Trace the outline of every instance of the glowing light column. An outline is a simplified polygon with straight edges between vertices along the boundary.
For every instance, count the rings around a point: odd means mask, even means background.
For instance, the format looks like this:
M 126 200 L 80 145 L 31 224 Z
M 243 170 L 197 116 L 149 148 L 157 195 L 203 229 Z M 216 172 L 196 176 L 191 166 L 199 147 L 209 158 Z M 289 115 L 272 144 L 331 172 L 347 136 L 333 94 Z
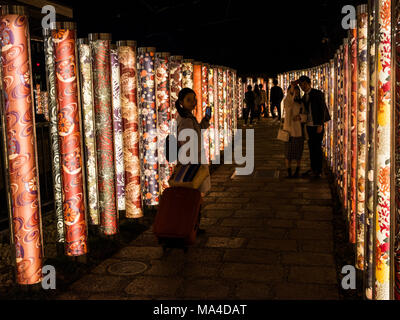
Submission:
M 170 107 L 170 98 L 169 75 L 169 61 L 170 53 L 163 53 L 156 53 L 155 60 L 156 90 L 156 97 L 158 140 L 158 150 L 159 170 L 160 192 L 162 193 L 165 189 L 169 187 L 168 181 L 171 175 L 170 166 L 167 160 L 166 160 L 164 147 L 166 142 L 166 139 L 170 132 L 170 120 L 171 116 Z
M 86 157 L 86 169 L 88 197 L 88 204 L 90 223 L 94 225 L 100 225 L 99 207 L 98 200 L 99 200 L 98 187 L 98 182 L 97 178 L 98 174 L 97 166 L 95 122 L 95 115 L 93 95 L 93 83 L 91 50 L 87 39 L 78 39 L 78 47 L 80 66 L 80 74 L 81 96 L 83 116 Z
M 77 70 L 76 66 L 77 62 L 76 47 L 76 26 L 72 23 L 57 23 L 56 29 L 52 33 L 54 45 L 57 96 L 58 100 L 58 122 L 60 141 L 60 150 L 62 169 L 63 207 L 64 214 L 65 236 L 65 254 L 69 256 L 80 256 L 86 254 L 88 250 L 87 245 L 87 235 L 86 212 L 85 204 L 86 200 L 85 189 L 84 185 L 85 181 L 82 164 L 83 154 L 82 145 L 81 111 L 79 97 L 79 86 Z
M 367 52 L 368 30 L 368 5 L 362 5 L 357 7 L 358 27 L 358 121 L 357 126 L 358 138 L 357 181 L 357 199 L 356 234 L 357 250 L 356 267 L 361 270 L 364 270 L 364 247 L 365 225 L 365 182 L 366 176 L 365 172 L 366 162 L 366 132 L 367 102 Z
M 193 68 L 193 64 L 194 60 L 192 59 L 184 59 L 182 65 L 182 88 L 189 88 L 193 89 L 193 84 L 194 86 L 193 80 L 193 72 L 194 72 Z
M 121 109 L 123 124 L 123 147 L 125 178 L 125 196 L 126 218 L 133 219 L 143 217 L 140 176 L 141 176 L 139 143 L 140 139 L 139 130 L 139 113 L 137 97 L 137 86 L 138 76 L 136 66 L 137 60 L 136 53 L 137 41 L 127 40 L 117 42 L 118 50 L 118 57 L 120 72 Z
M 111 45 L 110 55 L 111 69 L 111 78 L 112 98 L 113 120 L 114 142 L 115 170 L 116 183 L 117 205 L 117 210 L 125 210 L 125 171 L 124 166 L 123 143 L 123 124 L 121 112 L 120 76 L 120 72 L 117 47 L 116 45 Z
M 25 8 L 18 6 L 1 6 L 1 22 L 0 35 L 2 39 L 1 43 L 3 92 L 5 105 L 3 110 L 4 114 L 9 168 L 8 172 L 9 190 L 11 191 L 12 209 L 13 244 L 16 251 L 16 275 L 18 284 L 31 285 L 41 282 L 42 278 L 42 261 L 43 257 L 41 231 L 40 195 L 39 180 L 34 113 L 34 107 L 32 103 L 32 79 L 30 49 L 29 26 Z
M 376 294 L 375 299 L 380 300 L 386 300 L 390 299 L 390 259 L 391 243 L 390 239 L 391 223 L 391 209 L 390 205 L 391 197 L 391 181 L 390 177 L 391 165 L 391 154 L 392 134 L 391 130 L 392 114 L 391 61 L 392 55 L 391 50 L 392 46 L 391 31 L 391 0 L 378 0 L 379 7 L 376 13 L 378 24 L 378 28 L 377 32 L 379 36 L 377 40 L 378 50 L 377 61 L 378 65 L 377 84 L 377 101 L 376 99 L 377 111 L 376 144 L 376 175 L 377 173 L 376 188 L 377 203 L 376 210 L 376 235 L 375 276 Z
M 100 223 L 101 231 L 106 235 L 110 236 L 118 233 L 118 215 L 116 199 L 115 170 L 114 158 L 112 102 L 111 79 L 110 45 L 111 39 L 111 34 L 89 34 L 89 40 L 92 52 L 93 89 L 96 126 L 96 144 L 97 148 L 98 182 L 100 218 Z
M 54 45 L 50 29 L 43 29 L 46 70 L 46 74 L 47 86 L 49 94 L 48 99 L 49 106 L 51 150 L 53 185 L 56 222 L 57 234 L 57 242 L 61 243 L 65 242 L 64 229 L 63 202 L 60 157 L 60 151 L 58 131 L 58 109 L 56 87 L 54 51 Z
M 159 171 L 158 162 L 157 143 L 158 139 L 157 132 L 157 115 L 155 89 L 155 53 L 156 49 L 153 47 L 143 47 L 138 49 L 138 62 L 140 97 L 139 109 L 140 111 L 141 143 L 142 157 L 143 161 L 142 168 L 142 189 L 144 201 L 147 206 L 154 206 L 159 204 Z

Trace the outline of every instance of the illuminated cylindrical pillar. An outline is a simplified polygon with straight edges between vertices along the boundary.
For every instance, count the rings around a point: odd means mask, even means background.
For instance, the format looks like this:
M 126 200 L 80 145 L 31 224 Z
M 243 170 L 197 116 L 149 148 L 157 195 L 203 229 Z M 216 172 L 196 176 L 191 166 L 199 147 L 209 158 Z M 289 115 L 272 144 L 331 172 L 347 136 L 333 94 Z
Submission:
M 55 71 L 54 48 L 53 41 L 50 29 L 43 29 L 46 72 L 47 87 L 49 94 L 49 117 L 50 123 L 49 123 L 51 147 L 52 170 L 53 184 L 54 199 L 56 223 L 57 235 L 57 242 L 62 243 L 65 241 L 64 230 L 63 201 L 61 176 L 60 153 L 58 130 L 58 107 L 57 100 Z
M 376 202 L 375 193 L 376 185 L 375 164 L 376 160 L 375 156 L 376 134 L 375 128 L 376 126 L 376 74 L 376 58 L 377 52 L 376 41 L 377 37 L 376 32 L 376 11 L 377 1 L 371 0 L 369 2 L 368 43 L 367 54 L 368 60 L 368 103 L 367 122 L 368 126 L 367 137 L 367 154 L 366 159 L 367 167 L 366 199 L 366 203 L 365 250 L 365 266 L 364 279 L 365 297 L 371 301 L 375 295 L 373 293 L 375 288 L 374 281 L 375 267 L 374 262 L 375 258 L 374 253 L 375 239 L 374 241 L 376 220 L 375 217 Z
M 171 116 L 170 107 L 170 97 L 169 74 L 169 61 L 170 53 L 163 53 L 156 53 L 155 60 L 156 88 L 156 103 L 157 113 L 158 147 L 159 171 L 160 190 L 161 194 L 169 186 L 168 182 L 171 174 L 170 166 L 165 156 L 165 147 L 166 139 L 170 132 L 170 120 Z
M 206 111 L 206 109 L 209 105 L 209 101 L 208 80 L 208 71 L 209 67 L 208 65 L 203 63 L 201 67 L 202 69 L 201 81 L 202 85 L 202 100 L 201 98 L 202 103 L 201 107 L 200 122 L 205 115 Z M 210 130 L 209 129 L 204 132 L 203 136 L 204 142 L 204 146 L 207 162 L 208 164 L 210 161 L 210 143 L 209 138 L 210 134 Z
M 194 110 L 193 109 L 193 113 L 199 123 L 202 119 L 202 63 L 200 62 L 195 61 L 194 63 L 193 61 L 193 90 L 195 91 L 197 100 L 197 104 Z
M 223 128 L 224 146 L 223 144 L 224 150 L 228 145 L 229 141 L 228 132 L 228 120 L 229 122 L 228 115 L 228 70 L 224 66 L 222 74 L 222 79 L 223 99 L 223 125 L 222 130 Z
M 11 193 L 12 207 L 12 222 L 15 250 L 16 250 L 17 280 L 18 284 L 31 285 L 38 283 L 42 280 L 42 247 L 39 181 L 36 141 L 36 133 L 34 115 L 34 108 L 32 104 L 32 77 L 30 51 L 29 27 L 28 20 L 24 7 L 16 6 L 1 6 L 1 26 L 0 30 L 2 55 L 2 76 L 5 106 L 4 111 L 7 139 L 7 148 L 9 168 L 8 172 L 9 189 Z
M 357 190 L 356 186 L 357 168 L 357 99 L 357 92 L 358 86 L 357 81 L 358 75 L 357 70 L 357 29 L 353 29 L 349 31 L 350 49 L 350 61 L 349 65 L 351 66 L 351 97 L 350 101 L 351 123 L 351 141 L 350 148 L 351 152 L 350 157 L 351 161 L 350 162 L 350 198 L 349 214 L 350 220 L 349 229 L 350 235 L 349 233 L 350 242 L 354 244 L 356 243 L 356 200 Z
M 95 129 L 95 117 L 93 95 L 93 86 L 92 69 L 91 50 L 87 39 L 78 39 L 78 47 L 80 67 L 81 99 L 82 105 L 85 143 L 86 157 L 86 170 L 88 197 L 88 204 L 90 223 L 94 225 L 99 225 L 100 221 L 98 200 L 99 198 L 98 189 L 97 172 L 96 138 Z
M 143 197 L 146 205 L 151 206 L 158 205 L 159 201 L 159 173 L 157 147 L 157 116 L 155 90 L 155 53 L 156 49 L 152 47 L 143 47 L 138 49 L 138 63 L 140 99 L 139 106 L 139 110 L 141 133 L 141 144 L 143 153 L 141 158 L 143 162 L 142 167 L 142 187 Z
M 367 57 L 368 25 L 368 5 L 362 5 L 357 7 L 358 31 L 358 108 L 357 131 L 357 146 L 358 153 L 357 156 L 357 180 L 356 184 L 357 188 L 357 204 L 356 227 L 356 238 L 357 248 L 356 267 L 361 270 L 364 270 L 364 253 L 365 219 L 365 182 L 366 176 L 365 172 L 366 160 L 366 128 L 367 106 Z
M 83 156 L 81 120 L 81 113 L 79 97 L 78 76 L 76 67 L 77 63 L 76 44 L 76 28 L 74 23 L 57 23 L 56 29 L 52 33 L 54 45 L 57 96 L 58 100 L 58 122 L 60 142 L 60 150 L 62 169 L 63 204 L 65 231 L 65 253 L 69 256 L 80 256 L 87 253 L 87 237 L 86 214 L 85 202 L 86 198 L 84 186 L 85 180 L 82 163 Z
M 344 101 L 343 132 L 343 154 L 344 162 L 343 191 L 343 202 L 345 210 L 348 208 L 349 172 L 350 171 L 349 166 L 349 134 L 350 130 L 349 121 L 350 112 L 349 114 L 350 92 L 350 88 L 349 67 L 349 43 L 347 37 L 344 41 L 344 60 L 343 58 L 344 66 L 343 64 L 344 72 L 344 83 L 343 87 L 344 91 L 343 93 Z
M 225 104 L 224 99 L 223 78 L 223 70 L 221 66 L 219 66 L 218 69 L 218 119 L 219 143 L 220 151 L 224 150 L 224 106 Z
M 211 108 L 212 112 L 212 116 L 210 120 L 209 137 L 210 158 L 211 160 L 215 160 L 215 149 L 216 145 L 215 142 L 215 103 L 214 98 L 215 94 L 214 93 L 215 89 L 214 84 L 214 76 L 215 78 L 214 70 L 215 70 L 213 66 L 209 66 L 208 71 L 208 99 L 209 107 Z
M 377 98 L 376 102 L 377 110 L 376 147 L 376 195 L 377 199 L 376 212 L 376 225 L 375 270 L 376 300 L 386 300 L 390 299 L 391 287 L 390 289 L 391 241 L 390 235 L 391 229 L 391 180 L 390 176 L 391 168 L 391 154 L 392 134 L 391 130 L 392 114 L 391 60 L 392 56 L 391 49 L 392 42 L 391 35 L 391 0 L 378 0 L 379 7 L 376 13 L 378 25 L 377 34 L 381 35 L 377 40 L 378 49 L 377 61 L 378 65 L 377 84 Z
M 170 95 L 171 117 L 171 133 L 174 133 L 176 130 L 177 122 L 176 124 L 177 111 L 175 107 L 176 102 L 178 99 L 178 95 L 182 88 L 182 66 L 183 56 L 170 56 L 170 72 L 169 76 L 170 86 Z
M 93 88 L 96 125 L 96 137 L 97 153 L 98 175 L 99 205 L 100 213 L 100 225 L 103 233 L 110 236 L 118 233 L 118 215 L 116 199 L 115 170 L 114 158 L 112 102 L 111 79 L 110 45 L 111 39 L 111 34 L 89 34 L 89 39 L 92 51 Z
M 117 206 L 117 210 L 125 210 L 125 171 L 124 166 L 123 143 L 123 122 L 121 112 L 120 78 L 120 71 L 118 57 L 118 53 L 116 45 L 111 45 L 110 50 L 111 74 L 112 104 L 114 143 L 115 169 L 116 184 Z
M 137 97 L 137 83 L 138 77 L 137 72 L 136 41 L 117 41 L 118 51 L 118 59 L 120 67 L 120 77 L 121 109 L 123 124 L 123 139 L 124 143 L 123 148 L 125 176 L 125 199 L 126 217 L 131 219 L 135 218 L 139 218 L 143 216 L 142 205 L 140 175 L 140 160 L 139 143 L 140 139 L 139 130 L 139 113 Z
M 214 80 L 214 110 L 213 114 L 214 122 L 214 133 L 215 139 L 214 137 L 215 145 L 215 154 L 216 160 L 220 155 L 220 143 L 219 116 L 219 102 L 220 104 L 219 97 L 219 75 L 218 66 L 214 66 L 213 68 Z
M 193 84 L 194 86 L 193 79 L 193 71 L 194 73 L 193 64 L 194 60 L 192 59 L 184 59 L 182 65 L 182 88 L 189 88 L 193 89 Z

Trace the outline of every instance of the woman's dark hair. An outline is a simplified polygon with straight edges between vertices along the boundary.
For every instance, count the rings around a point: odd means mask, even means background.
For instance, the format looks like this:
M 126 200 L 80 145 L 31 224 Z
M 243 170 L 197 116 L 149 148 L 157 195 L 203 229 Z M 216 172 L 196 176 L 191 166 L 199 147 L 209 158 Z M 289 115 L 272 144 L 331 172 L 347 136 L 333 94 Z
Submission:
M 260 91 L 258 85 L 255 85 L 254 90 L 254 91 L 256 94 L 260 94 Z
M 184 118 L 188 117 L 189 113 L 181 104 L 185 98 L 188 94 L 192 94 L 196 95 L 195 91 L 189 88 L 184 88 L 179 92 L 177 101 L 175 102 L 175 106 L 179 115 L 183 118 Z

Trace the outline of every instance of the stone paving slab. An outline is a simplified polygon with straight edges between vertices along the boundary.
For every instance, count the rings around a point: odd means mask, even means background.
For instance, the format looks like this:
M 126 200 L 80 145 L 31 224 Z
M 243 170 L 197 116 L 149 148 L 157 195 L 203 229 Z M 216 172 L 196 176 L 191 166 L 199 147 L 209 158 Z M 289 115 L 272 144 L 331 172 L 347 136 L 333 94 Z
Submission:
M 222 165 L 214 172 L 212 178 L 212 189 L 206 198 L 202 210 L 201 225 L 207 232 L 199 236 L 195 245 L 186 253 L 178 249 L 163 252 L 150 228 L 111 258 L 104 261 L 74 284 L 65 292 L 60 293 L 57 299 L 122 300 L 219 299 L 223 300 L 248 299 L 264 300 L 275 299 L 305 300 L 310 299 L 338 299 L 339 295 L 333 250 L 333 219 L 332 198 L 327 178 L 311 182 L 305 179 L 285 179 L 283 144 L 275 139 L 278 128 L 277 123 L 267 119 L 256 126 L 255 143 L 255 173 L 250 176 L 231 178 L 235 165 Z M 142 262 L 146 268 L 141 274 L 130 274 L 129 262 Z M 309 162 L 307 145 L 301 172 L 308 170 Z M 119 270 L 119 276 L 111 274 L 109 270 Z

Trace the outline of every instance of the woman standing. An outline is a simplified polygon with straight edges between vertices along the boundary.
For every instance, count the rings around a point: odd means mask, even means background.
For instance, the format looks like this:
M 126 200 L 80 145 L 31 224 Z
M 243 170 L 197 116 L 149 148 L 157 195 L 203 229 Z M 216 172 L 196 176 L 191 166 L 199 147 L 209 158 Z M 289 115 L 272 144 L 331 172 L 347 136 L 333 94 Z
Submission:
M 192 113 L 197 104 L 196 94 L 191 88 L 184 88 L 179 93 L 175 106 L 178 112 L 177 121 L 177 136 L 179 137 L 180 132 L 186 129 L 190 129 L 196 131 L 198 142 L 198 146 L 197 163 L 206 168 L 209 174 L 209 168 L 208 164 L 203 164 L 200 159 L 206 159 L 204 146 L 202 143 L 202 136 L 201 129 L 208 129 L 210 125 L 209 121 L 210 119 L 210 115 L 205 115 L 200 124 Z M 198 190 L 200 191 L 202 199 L 211 188 L 211 184 L 210 173 L 203 182 Z M 184 141 L 178 141 L 178 148 L 190 141 L 189 137 Z M 197 233 L 204 233 L 205 231 L 199 228 Z M 199 224 L 200 222 L 200 213 L 199 215 Z M 189 157 L 189 154 L 185 155 Z
M 284 102 L 284 121 L 283 130 L 289 132 L 290 137 L 288 142 L 285 143 L 285 149 L 286 165 L 288 172 L 287 178 L 298 178 L 300 170 L 301 162 L 304 146 L 305 135 L 304 134 L 303 125 L 306 121 L 306 115 L 303 114 L 304 110 L 304 106 L 300 97 L 300 90 L 298 86 L 294 84 L 291 84 Z M 292 170 L 291 166 L 294 159 L 297 163 L 296 171 L 294 175 L 292 175 Z

